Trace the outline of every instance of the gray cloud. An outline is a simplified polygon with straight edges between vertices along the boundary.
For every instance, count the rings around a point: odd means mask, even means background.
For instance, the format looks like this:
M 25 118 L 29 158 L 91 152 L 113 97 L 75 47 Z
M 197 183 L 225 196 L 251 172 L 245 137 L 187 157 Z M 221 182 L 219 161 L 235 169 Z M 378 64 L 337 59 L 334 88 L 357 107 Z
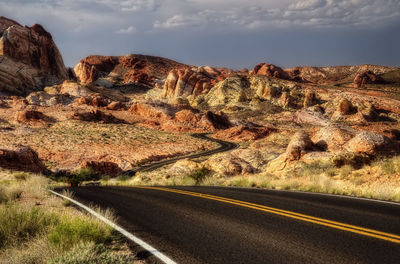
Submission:
M 324 64 L 331 55 L 331 61 L 375 63 L 384 62 L 393 63 L 400 60 L 400 55 L 395 47 L 400 45 L 400 37 L 394 33 L 393 28 L 400 27 L 400 0 L 254 0 L 248 1 L 236 0 L 64 0 L 0 0 L 0 14 L 28 25 L 39 23 L 51 32 L 61 51 L 67 64 L 71 66 L 83 57 L 94 53 L 115 55 L 135 52 L 161 55 L 194 64 L 208 62 L 214 64 L 218 61 L 220 66 L 238 65 L 247 67 L 263 58 L 279 61 L 279 58 L 287 64 L 307 64 L 307 58 L 314 63 L 319 58 Z M 295 34 L 296 38 L 285 38 Z M 327 36 L 333 36 L 328 43 Z M 295 61 L 301 57 L 303 61 Z

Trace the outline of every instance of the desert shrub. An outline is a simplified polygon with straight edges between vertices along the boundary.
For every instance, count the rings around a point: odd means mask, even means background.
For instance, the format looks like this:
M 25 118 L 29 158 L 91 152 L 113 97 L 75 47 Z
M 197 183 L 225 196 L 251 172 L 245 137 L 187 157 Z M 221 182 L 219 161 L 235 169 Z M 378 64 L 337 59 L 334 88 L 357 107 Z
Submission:
M 72 246 L 81 242 L 86 242 L 105 243 L 111 240 L 112 236 L 112 228 L 109 227 L 90 218 L 73 218 L 71 219 L 65 219 L 54 228 L 50 233 L 48 237 L 51 244 L 61 249 L 66 250 Z
M 334 165 L 332 163 L 326 162 L 314 162 L 309 164 L 305 163 L 303 164 L 297 172 L 298 176 L 307 176 L 318 175 L 322 173 L 328 171 L 332 171 L 330 170 L 334 169 Z
M 14 205 L 9 205 L 0 207 L 0 248 L 18 243 L 23 242 L 36 236 L 44 232 L 59 222 L 59 216 L 55 214 L 51 213 L 47 213 L 37 208 L 32 208 L 28 210 L 24 210 Z
M 122 181 L 126 181 L 132 178 L 133 177 L 127 174 L 122 174 L 118 176 L 117 175 L 117 180 Z
M 110 180 L 110 176 L 108 175 L 103 175 L 101 179 L 103 181 L 109 181 Z
M 52 264 L 78 264 L 82 263 L 89 264 L 117 264 L 134 263 L 133 259 L 128 255 L 120 254 L 113 252 L 102 244 L 97 245 L 92 242 L 87 243 L 80 243 L 74 246 L 72 249 L 61 256 L 51 260 L 47 263 Z
M 98 175 L 90 168 L 86 167 L 85 168 L 81 168 L 77 170 L 76 170 L 69 175 L 68 180 L 71 184 L 71 185 L 76 186 L 80 185 L 83 181 L 97 180 L 98 179 Z
M 338 154 L 331 158 L 331 160 L 336 167 L 341 167 L 347 165 L 349 165 L 356 169 L 358 169 L 362 168 L 365 164 L 370 164 L 371 160 L 371 157 L 365 154 L 351 152 L 347 152 L 347 153 Z
M 203 167 L 198 170 L 190 174 L 189 177 L 193 179 L 194 180 L 196 185 L 200 184 L 210 173 L 210 170 L 204 167 Z
M 13 174 L 14 178 L 17 180 L 21 181 L 25 181 L 29 176 L 29 174 L 24 172 L 16 172 L 14 173 Z
M 340 178 L 342 178 L 343 179 L 349 176 L 350 174 L 354 169 L 353 167 L 349 165 L 346 165 L 340 168 L 340 174 L 339 172 Z

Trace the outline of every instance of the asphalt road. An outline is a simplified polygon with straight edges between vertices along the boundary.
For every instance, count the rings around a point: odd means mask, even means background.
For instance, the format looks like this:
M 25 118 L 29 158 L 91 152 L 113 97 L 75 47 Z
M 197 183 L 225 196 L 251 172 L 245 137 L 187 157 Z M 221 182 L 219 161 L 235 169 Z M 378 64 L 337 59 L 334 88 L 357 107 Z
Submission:
M 138 168 L 124 172 L 129 175 L 134 175 L 140 171 L 151 171 L 169 164 L 175 163 L 176 161 L 187 158 L 192 159 L 211 155 L 232 150 L 238 147 L 237 143 L 230 142 L 208 137 L 206 133 L 198 133 L 196 134 L 192 134 L 192 137 L 198 138 L 206 140 L 217 143 L 220 145 L 218 148 L 201 152 L 199 153 L 180 156 L 173 158 L 159 161 L 144 165 L 143 165 Z
M 400 263 L 400 205 L 364 200 L 313 194 L 251 189 L 212 187 L 140 188 L 116 187 L 80 187 L 73 189 L 76 199 L 86 204 L 94 204 L 114 209 L 119 218 L 118 223 L 133 234 L 139 237 L 179 263 L 396 263 Z

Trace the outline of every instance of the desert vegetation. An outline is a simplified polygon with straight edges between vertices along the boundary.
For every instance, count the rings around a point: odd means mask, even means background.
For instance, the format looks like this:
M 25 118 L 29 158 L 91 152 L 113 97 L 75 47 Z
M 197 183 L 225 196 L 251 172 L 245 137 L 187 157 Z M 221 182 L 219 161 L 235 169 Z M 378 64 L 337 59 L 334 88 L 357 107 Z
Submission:
M 1 183 L 0 188 L 0 263 L 106 263 L 133 263 L 135 259 L 127 245 L 113 229 L 96 219 L 72 207 L 61 199 L 51 195 L 48 191 L 51 181 L 46 177 L 29 173 L 3 171 L 0 178 Z M 111 211 L 96 210 L 111 220 L 115 220 Z M 67 191 L 65 195 L 72 196 Z

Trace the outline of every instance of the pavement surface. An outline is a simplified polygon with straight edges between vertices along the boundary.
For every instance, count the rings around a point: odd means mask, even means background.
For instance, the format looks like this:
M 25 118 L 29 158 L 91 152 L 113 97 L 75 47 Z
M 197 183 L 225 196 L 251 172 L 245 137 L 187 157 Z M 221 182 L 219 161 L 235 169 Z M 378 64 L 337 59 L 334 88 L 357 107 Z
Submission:
M 333 196 L 306 193 L 240 188 L 208 187 L 80 187 L 73 189 L 76 199 L 85 204 L 94 204 L 106 208 L 112 208 L 119 218 L 118 223 L 127 230 L 145 241 L 178 263 L 396 263 L 400 263 L 400 204 Z

